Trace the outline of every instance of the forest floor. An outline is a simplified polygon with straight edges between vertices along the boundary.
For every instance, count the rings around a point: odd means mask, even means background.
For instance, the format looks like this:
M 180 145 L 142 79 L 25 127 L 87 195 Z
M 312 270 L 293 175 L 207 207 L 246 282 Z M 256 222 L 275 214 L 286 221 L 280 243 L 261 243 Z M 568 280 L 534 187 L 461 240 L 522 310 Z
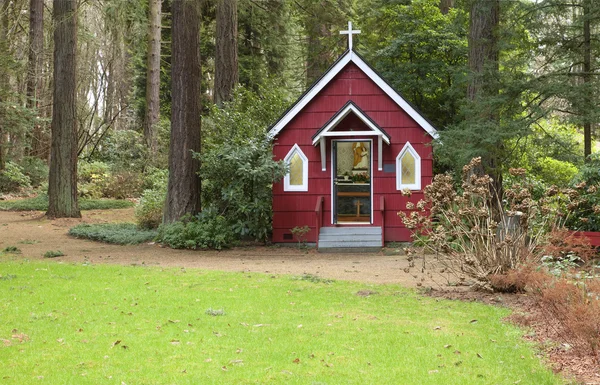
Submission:
M 16 212 L 0 211 L 0 250 L 13 246 L 18 248 L 24 258 L 42 260 L 46 251 L 61 251 L 64 255 L 53 260 L 71 263 L 107 263 L 127 265 L 191 268 L 228 271 L 299 275 L 309 274 L 329 279 L 344 280 L 378 284 L 398 284 L 406 287 L 421 288 L 434 288 L 429 293 L 434 296 L 467 301 L 479 301 L 495 305 L 506 306 L 515 310 L 510 320 L 525 327 L 530 331 L 524 338 L 537 341 L 554 371 L 576 376 L 578 381 L 585 384 L 600 384 L 600 365 L 591 358 L 578 356 L 561 339 L 551 321 L 537 311 L 533 298 L 526 295 L 505 294 L 501 295 L 469 291 L 466 287 L 448 286 L 448 277 L 435 276 L 421 272 L 422 259 L 416 259 L 412 265 L 399 247 L 389 247 L 378 253 L 319 253 L 314 250 L 295 247 L 264 246 L 250 245 L 221 251 L 191 250 L 175 250 L 153 243 L 125 246 L 107 244 L 74 238 L 68 235 L 69 228 L 81 223 L 134 222 L 133 208 L 128 209 L 83 211 L 81 219 L 46 220 L 43 212 Z

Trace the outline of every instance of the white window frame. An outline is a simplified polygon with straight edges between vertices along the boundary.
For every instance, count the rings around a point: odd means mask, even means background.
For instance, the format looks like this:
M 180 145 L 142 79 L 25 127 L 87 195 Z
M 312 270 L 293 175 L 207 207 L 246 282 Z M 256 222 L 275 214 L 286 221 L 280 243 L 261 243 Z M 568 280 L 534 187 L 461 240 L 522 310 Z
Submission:
M 417 152 L 409 142 L 407 142 L 400 152 L 396 158 L 396 189 L 398 190 L 409 189 L 413 191 L 421 189 L 421 158 Z M 415 161 L 415 184 L 408 184 L 402 183 L 402 174 L 401 161 L 402 157 L 406 154 L 407 151 L 414 157 Z
M 284 159 L 285 163 L 289 165 L 292 158 L 295 154 L 299 155 L 303 162 L 302 179 L 302 185 L 290 185 L 290 174 L 289 172 L 285 175 L 284 180 L 284 191 L 303 192 L 308 191 L 308 168 L 309 164 L 308 159 L 302 151 L 298 144 L 295 144 L 290 150 Z

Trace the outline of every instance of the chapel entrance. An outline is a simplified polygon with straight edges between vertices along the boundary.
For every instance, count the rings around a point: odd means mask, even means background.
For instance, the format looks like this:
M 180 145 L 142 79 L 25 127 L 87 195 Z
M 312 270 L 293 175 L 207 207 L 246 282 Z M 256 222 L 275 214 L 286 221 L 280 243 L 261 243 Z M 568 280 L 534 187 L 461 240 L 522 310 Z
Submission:
M 359 140 L 332 140 L 332 200 L 333 224 L 372 224 L 372 191 L 371 187 L 372 177 L 372 141 L 364 138 Z

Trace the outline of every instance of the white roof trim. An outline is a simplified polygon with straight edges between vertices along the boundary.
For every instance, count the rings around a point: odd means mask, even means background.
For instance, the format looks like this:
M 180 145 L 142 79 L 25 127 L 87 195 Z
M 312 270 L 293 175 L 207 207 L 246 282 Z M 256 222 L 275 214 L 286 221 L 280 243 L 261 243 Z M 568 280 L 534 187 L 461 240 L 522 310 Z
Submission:
M 381 136 L 384 141 L 388 144 L 390 144 L 390 138 L 386 133 L 382 131 L 366 116 L 353 104 L 349 103 L 342 111 L 338 112 L 335 116 L 319 133 L 313 140 L 313 145 L 317 144 L 322 136 L 342 136 L 365 135 L 374 135 Z M 354 132 L 356 131 L 349 131 L 329 132 L 332 130 L 338 125 L 341 120 L 351 113 L 352 112 L 358 117 L 372 130 L 372 132 L 364 131 Z
M 436 140 L 439 135 L 436 129 L 402 97 L 391 87 L 365 62 L 356 54 L 352 51 L 348 51 L 345 55 L 341 57 L 335 65 L 302 97 L 295 104 L 269 131 L 269 137 L 274 138 L 303 108 L 341 71 L 348 63 L 352 62 L 356 65 L 372 80 L 402 109 L 412 118 L 430 135 Z

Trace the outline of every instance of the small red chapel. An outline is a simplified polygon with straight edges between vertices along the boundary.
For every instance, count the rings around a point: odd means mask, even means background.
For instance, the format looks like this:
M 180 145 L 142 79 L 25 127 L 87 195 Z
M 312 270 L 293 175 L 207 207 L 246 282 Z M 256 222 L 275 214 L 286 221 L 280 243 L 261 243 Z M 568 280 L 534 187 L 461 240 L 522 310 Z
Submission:
M 274 158 L 289 163 L 290 170 L 283 181 L 273 186 L 273 243 L 296 242 L 290 229 L 307 226 L 311 229 L 305 239 L 320 248 L 351 247 L 382 247 L 386 241 L 410 241 L 410 232 L 403 225 L 397 213 L 405 209 L 408 198 L 400 192 L 406 189 L 412 190 L 411 202 L 422 198 L 423 188 L 432 181 L 433 174 L 431 141 L 438 136 L 436 129 L 361 58 L 352 48 L 352 35 L 359 33 L 349 22 L 348 30 L 339 33 L 348 35 L 349 48 L 279 119 L 270 129 L 269 134 L 274 140 Z

